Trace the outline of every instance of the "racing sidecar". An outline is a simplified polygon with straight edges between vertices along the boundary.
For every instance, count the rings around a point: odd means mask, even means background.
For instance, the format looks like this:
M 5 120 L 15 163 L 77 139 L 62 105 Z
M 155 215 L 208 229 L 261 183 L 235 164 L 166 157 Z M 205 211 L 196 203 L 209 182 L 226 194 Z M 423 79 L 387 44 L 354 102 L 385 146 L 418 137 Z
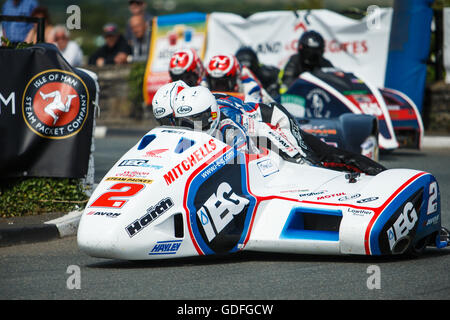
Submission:
M 399 147 L 420 149 L 423 136 L 423 125 L 420 113 L 414 103 L 404 94 L 396 90 L 384 88 L 379 89 L 364 81 L 352 73 L 333 68 L 324 68 L 302 73 L 299 77 L 291 86 L 287 92 L 279 97 L 280 102 L 297 118 L 318 119 L 332 119 L 347 113 L 372 115 L 378 119 L 379 141 L 379 147 L 383 150 L 393 150 Z
M 448 245 L 448 233 L 441 231 L 441 210 L 439 186 L 434 176 L 427 172 L 405 169 L 391 169 L 374 176 L 351 174 L 310 165 L 307 158 L 301 164 L 284 161 L 275 151 L 265 149 L 259 154 L 248 154 L 229 146 L 205 133 L 174 127 L 159 127 L 150 131 L 134 146 L 119 159 L 102 180 L 93 193 L 84 211 L 79 224 L 77 239 L 80 250 L 91 256 L 114 259 L 139 260 L 182 257 L 232 253 L 243 250 L 309 254 L 346 255 L 389 255 L 407 253 L 419 253 L 427 246 L 443 247 Z

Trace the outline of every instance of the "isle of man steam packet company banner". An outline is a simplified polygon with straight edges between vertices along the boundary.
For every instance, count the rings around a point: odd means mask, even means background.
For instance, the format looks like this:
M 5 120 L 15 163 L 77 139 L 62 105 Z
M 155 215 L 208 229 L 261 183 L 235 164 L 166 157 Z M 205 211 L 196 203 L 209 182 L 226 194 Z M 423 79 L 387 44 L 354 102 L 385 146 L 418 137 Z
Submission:
M 0 49 L 0 178 L 29 176 L 34 177 L 55 177 L 82 178 L 86 177 L 91 148 L 94 113 L 93 102 L 96 95 L 95 81 L 83 71 L 72 68 L 61 56 L 55 46 L 47 44 L 40 44 L 26 49 Z

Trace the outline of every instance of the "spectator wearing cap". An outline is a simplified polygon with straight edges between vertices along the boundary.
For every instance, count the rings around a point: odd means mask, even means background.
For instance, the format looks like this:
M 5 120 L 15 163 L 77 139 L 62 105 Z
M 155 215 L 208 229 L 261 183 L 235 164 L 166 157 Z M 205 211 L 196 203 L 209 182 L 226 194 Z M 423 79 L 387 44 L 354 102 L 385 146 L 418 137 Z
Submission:
M 35 0 L 7 0 L 4 4 L 2 8 L 2 14 L 9 16 L 30 16 L 33 10 L 38 6 L 38 2 Z M 33 24 L 29 23 L 19 22 L 3 22 L 2 25 L 3 32 L 3 36 L 7 38 L 12 42 L 16 43 L 24 41 L 28 33 L 32 28 Z
M 94 54 L 90 56 L 89 60 L 89 64 L 96 65 L 100 67 L 105 65 L 122 64 L 126 64 L 128 61 L 128 57 L 132 54 L 131 49 L 127 42 L 123 36 L 120 32 L 116 24 L 112 23 L 107 23 L 103 28 L 103 36 L 105 40 L 105 44 L 97 50 Z
M 132 31 L 132 36 L 127 40 L 132 49 L 132 58 L 133 62 L 147 61 L 150 44 L 151 36 L 150 32 L 150 28 L 148 24 L 142 15 L 136 15 L 131 17 L 129 21 L 129 25 Z
M 55 44 L 58 48 L 65 59 L 72 67 L 77 67 L 83 64 L 83 53 L 79 45 L 74 41 L 70 39 L 70 33 L 64 25 L 56 25 L 53 30 L 54 34 L 54 38 Z

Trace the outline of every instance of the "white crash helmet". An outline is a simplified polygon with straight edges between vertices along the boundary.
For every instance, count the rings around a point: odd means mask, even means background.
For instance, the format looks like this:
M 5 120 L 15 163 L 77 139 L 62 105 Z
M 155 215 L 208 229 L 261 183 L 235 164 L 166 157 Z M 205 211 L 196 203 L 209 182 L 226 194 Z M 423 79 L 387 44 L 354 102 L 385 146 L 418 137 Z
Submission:
M 220 114 L 218 105 L 214 96 L 209 89 L 203 86 L 188 87 L 182 91 L 176 96 L 174 106 L 174 112 L 177 125 L 184 126 L 195 129 L 199 129 L 209 134 L 213 134 L 214 130 L 217 129 L 220 119 Z
M 156 120 L 162 125 L 174 125 L 173 110 L 174 102 L 175 98 L 180 91 L 188 87 L 186 83 L 180 80 L 163 85 L 163 86 L 158 89 L 153 98 L 152 103 L 153 114 Z

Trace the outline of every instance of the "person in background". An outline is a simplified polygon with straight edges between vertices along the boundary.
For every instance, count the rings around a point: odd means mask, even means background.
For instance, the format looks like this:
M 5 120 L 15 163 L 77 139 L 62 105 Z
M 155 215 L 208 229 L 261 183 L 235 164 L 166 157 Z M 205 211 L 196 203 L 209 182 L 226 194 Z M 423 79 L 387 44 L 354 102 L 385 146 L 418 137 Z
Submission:
M 279 76 L 280 84 L 280 94 L 285 93 L 302 72 L 311 71 L 317 68 L 329 67 L 333 67 L 331 62 L 323 57 L 325 46 L 325 42 L 322 36 L 317 32 L 312 30 L 303 33 L 298 42 L 298 50 L 296 54 L 292 55 L 282 71 L 281 69 Z
M 110 65 L 117 64 L 115 65 L 126 64 L 128 61 L 128 57 L 132 54 L 131 49 L 127 42 L 123 36 L 119 31 L 117 25 L 113 23 L 107 23 L 103 28 L 103 36 L 105 40 L 105 44 L 97 50 L 94 54 L 90 56 L 89 61 L 89 65 L 95 65 L 101 67 L 105 65 Z
M 131 37 L 127 39 L 130 46 L 132 50 L 132 61 L 135 62 L 147 61 L 150 46 L 151 34 L 151 29 L 148 23 L 145 19 L 143 15 L 133 15 L 129 20 L 129 24 L 128 24 L 131 29 Z
M 253 102 L 257 103 L 264 102 L 270 102 L 275 101 L 267 93 L 251 71 L 245 66 L 241 66 L 235 56 L 231 54 L 220 54 L 211 57 L 205 64 L 206 78 L 207 87 L 212 91 L 217 92 L 226 92 L 229 94 L 233 95 L 246 102 Z
M 39 6 L 41 7 L 37 7 L 31 12 L 31 17 L 44 18 L 45 18 L 45 30 L 44 41 L 47 43 L 54 43 L 53 32 L 53 27 L 48 10 L 46 7 Z M 30 30 L 25 39 L 25 42 L 30 43 L 36 43 L 37 41 L 37 32 L 38 24 L 34 24 L 33 28 Z
M 235 55 L 241 65 L 247 67 L 254 75 L 257 80 L 261 83 L 262 87 L 266 90 L 268 94 L 274 98 L 279 95 L 279 88 L 278 79 L 279 69 L 274 66 L 265 65 L 260 62 L 256 53 L 251 47 L 244 47 L 239 48 Z
M 2 15 L 13 16 L 30 16 L 33 10 L 40 4 L 35 0 L 7 0 L 4 4 L 2 8 Z M 14 43 L 23 42 L 25 39 L 28 33 L 32 28 L 33 24 L 29 23 L 19 22 L 3 22 L 2 25 L 3 33 L 2 35 Z
M 64 25 L 57 25 L 54 29 L 54 38 L 55 44 L 58 48 L 65 59 L 71 66 L 76 67 L 81 66 L 83 62 L 83 53 L 79 45 L 74 41 L 70 40 L 70 33 Z
M 141 0 L 128 0 L 128 6 L 130 14 L 130 17 L 137 16 L 142 16 L 148 25 L 149 27 L 150 34 L 151 34 L 152 24 L 152 20 L 153 16 L 148 13 L 146 9 L 147 9 L 147 5 L 145 1 Z M 130 23 L 128 23 L 126 28 L 125 35 L 126 39 L 131 39 L 132 37 L 132 29 Z

